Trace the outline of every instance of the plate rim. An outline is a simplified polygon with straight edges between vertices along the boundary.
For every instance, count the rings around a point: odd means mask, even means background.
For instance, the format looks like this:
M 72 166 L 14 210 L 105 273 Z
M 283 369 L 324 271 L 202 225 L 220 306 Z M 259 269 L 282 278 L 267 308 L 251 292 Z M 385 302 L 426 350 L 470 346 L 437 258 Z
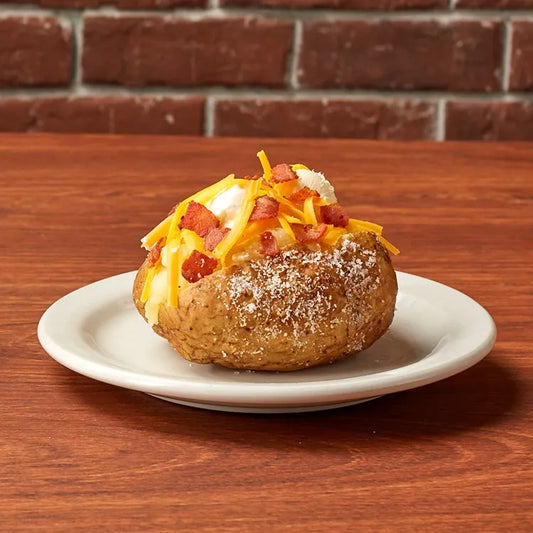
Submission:
M 396 270 L 400 291 L 403 284 L 414 283 L 425 283 L 446 291 L 467 303 L 486 324 L 485 332 L 472 349 L 460 355 L 444 361 L 435 361 L 437 354 L 430 354 L 418 361 L 390 370 L 381 371 L 361 376 L 347 376 L 313 381 L 293 382 L 278 382 L 208 383 L 204 380 L 155 376 L 89 359 L 85 356 L 66 349 L 47 332 L 48 324 L 72 298 L 91 291 L 97 285 L 115 283 L 130 278 L 132 284 L 135 270 L 101 279 L 69 292 L 50 305 L 40 318 L 37 329 L 38 339 L 45 351 L 60 364 L 76 372 L 96 380 L 129 389 L 188 402 L 197 402 L 216 405 L 259 407 L 269 408 L 279 406 L 291 407 L 318 404 L 325 406 L 407 390 L 445 379 L 463 371 L 477 363 L 490 352 L 496 340 L 496 326 L 490 314 L 477 302 L 467 295 L 451 287 L 424 277 Z M 270 397 L 274 388 L 277 396 Z

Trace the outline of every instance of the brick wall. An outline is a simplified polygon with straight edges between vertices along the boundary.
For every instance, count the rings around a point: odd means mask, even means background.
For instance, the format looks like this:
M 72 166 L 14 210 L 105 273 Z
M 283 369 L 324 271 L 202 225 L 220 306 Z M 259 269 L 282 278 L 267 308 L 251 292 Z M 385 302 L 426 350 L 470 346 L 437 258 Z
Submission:
M 533 140 L 533 0 L 33 0 L 0 1 L 0 131 L 103 132 L 185 134 L 216 136 L 295 136 L 403 139 L 462 139 Z

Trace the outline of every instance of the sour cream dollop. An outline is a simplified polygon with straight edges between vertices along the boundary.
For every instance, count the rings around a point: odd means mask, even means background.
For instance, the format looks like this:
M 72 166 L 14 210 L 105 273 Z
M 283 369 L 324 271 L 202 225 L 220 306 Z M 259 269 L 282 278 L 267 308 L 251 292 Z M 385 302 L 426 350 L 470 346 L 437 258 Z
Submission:
M 298 177 L 298 185 L 296 191 L 304 187 L 317 191 L 322 199 L 328 203 L 336 203 L 337 199 L 332 184 L 327 180 L 323 174 L 313 170 L 299 169 L 295 171 Z
M 243 203 L 245 194 L 245 189 L 238 184 L 233 185 L 233 186 L 217 195 L 216 197 L 206 204 L 206 207 L 219 219 L 221 227 L 225 227 L 232 228 Z

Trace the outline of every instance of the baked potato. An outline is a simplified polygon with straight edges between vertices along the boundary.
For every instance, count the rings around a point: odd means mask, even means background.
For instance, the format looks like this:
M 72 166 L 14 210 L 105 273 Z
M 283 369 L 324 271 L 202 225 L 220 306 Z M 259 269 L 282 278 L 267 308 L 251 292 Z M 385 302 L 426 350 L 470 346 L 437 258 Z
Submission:
M 381 226 L 349 218 L 337 202 L 332 188 L 325 178 L 299 179 L 308 169 L 302 165 L 278 165 L 272 169 L 261 151 L 264 175 L 238 179 L 232 175 L 178 205 L 168 217 L 142 240 L 149 253 L 134 279 L 133 296 L 134 304 L 156 333 L 164 337 L 181 356 L 196 363 L 213 363 L 234 369 L 292 371 L 337 361 L 367 348 L 387 330 L 393 318 L 397 289 L 396 277 L 387 249 L 398 251 L 381 236 Z M 217 206 L 217 197 L 235 187 L 244 189 L 232 193 L 238 200 Z

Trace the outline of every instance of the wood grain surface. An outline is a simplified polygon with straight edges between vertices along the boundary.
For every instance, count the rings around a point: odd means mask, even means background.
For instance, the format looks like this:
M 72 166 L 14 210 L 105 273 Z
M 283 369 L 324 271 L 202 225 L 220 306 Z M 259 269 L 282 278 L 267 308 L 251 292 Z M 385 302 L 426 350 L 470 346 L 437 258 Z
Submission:
M 442 144 L 307 140 L 207 139 L 168 137 L 0 135 L 0 285 L 2 292 L 0 311 L 0 531 L 410 531 L 533 531 L 532 419 L 533 415 L 532 293 L 533 266 L 533 144 Z M 96 280 L 136 268 L 144 257 L 137 241 L 181 198 L 231 172 L 248 173 L 260 170 L 254 153 L 265 147 L 272 161 L 303 161 L 334 180 L 340 199 L 352 216 L 384 224 L 388 238 L 403 251 L 395 260 L 395 268 L 434 279 L 463 291 L 485 306 L 498 324 L 498 342 L 489 356 L 471 369 L 444 381 L 349 408 L 319 413 L 265 416 L 213 412 L 170 404 L 139 393 L 94 381 L 61 367 L 42 350 L 36 336 L 37 321 L 48 306 L 69 291 Z

